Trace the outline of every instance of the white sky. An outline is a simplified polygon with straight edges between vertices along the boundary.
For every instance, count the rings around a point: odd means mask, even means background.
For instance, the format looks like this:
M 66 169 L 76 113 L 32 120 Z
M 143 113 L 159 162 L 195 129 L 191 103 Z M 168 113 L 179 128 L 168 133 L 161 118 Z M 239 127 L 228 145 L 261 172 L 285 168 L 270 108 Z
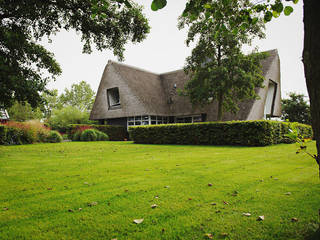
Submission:
M 191 48 L 187 48 L 185 44 L 186 34 L 186 30 L 179 31 L 177 27 L 177 19 L 184 9 L 185 4 L 185 0 L 170 0 L 165 8 L 156 12 L 151 11 L 150 6 L 151 0 L 134 0 L 145 6 L 144 12 L 148 19 L 151 27 L 151 31 L 146 40 L 138 44 L 128 44 L 126 47 L 124 63 L 156 73 L 161 73 L 175 70 L 183 68 L 185 58 L 191 54 Z M 293 91 L 307 95 L 302 59 L 303 41 L 303 23 L 302 0 L 294 8 L 294 12 L 288 17 L 282 15 L 279 19 L 274 19 L 266 25 L 266 39 L 255 41 L 253 46 L 258 46 L 260 51 L 274 49 L 278 49 L 281 65 L 282 97 L 286 97 L 288 93 Z M 83 80 L 90 84 L 96 92 L 104 69 L 109 59 L 117 61 L 117 57 L 113 56 L 112 51 L 105 51 L 101 52 L 95 51 L 91 55 L 82 54 L 82 45 L 79 35 L 72 31 L 69 32 L 63 31 L 52 37 L 52 43 L 43 42 L 46 48 L 54 53 L 55 57 L 60 64 L 63 72 L 56 81 L 49 84 L 49 89 L 58 89 L 60 93 L 66 88 L 70 88 L 71 84 L 79 82 Z

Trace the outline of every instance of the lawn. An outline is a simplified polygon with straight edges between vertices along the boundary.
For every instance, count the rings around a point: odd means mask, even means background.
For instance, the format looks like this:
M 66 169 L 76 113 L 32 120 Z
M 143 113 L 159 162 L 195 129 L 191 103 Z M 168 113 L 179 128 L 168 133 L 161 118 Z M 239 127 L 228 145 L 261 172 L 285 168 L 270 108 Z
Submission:
M 296 148 L 295 144 L 264 147 L 189 146 L 159 145 L 141 145 L 130 142 L 69 142 L 57 144 L 38 144 L 19 146 L 0 146 L 0 239 L 173 239 L 210 239 L 212 234 L 212 239 L 303 239 L 317 229 L 318 211 L 320 204 L 320 188 L 316 162 L 305 155 L 295 153 Z M 309 143 L 310 151 L 315 152 L 315 142 Z M 134 224 L 133 219 L 145 219 L 141 224 Z M 264 216 L 264 221 L 257 221 L 258 216 Z M 243 216 L 248 212 L 252 216 Z M 154 204 L 158 205 L 154 208 L 150 208 Z

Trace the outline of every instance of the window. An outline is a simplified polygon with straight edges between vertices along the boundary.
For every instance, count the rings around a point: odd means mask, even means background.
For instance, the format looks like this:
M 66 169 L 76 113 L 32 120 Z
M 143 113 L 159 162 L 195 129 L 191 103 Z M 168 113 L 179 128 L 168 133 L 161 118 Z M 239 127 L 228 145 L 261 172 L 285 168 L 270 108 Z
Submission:
M 107 89 L 107 95 L 109 107 L 109 109 L 116 109 L 121 107 L 120 102 L 119 88 L 116 87 L 116 88 Z
M 274 105 L 277 91 L 277 83 L 271 80 L 269 80 L 268 88 L 267 92 L 267 96 L 265 102 L 265 106 L 264 113 L 266 119 L 269 116 L 273 116 Z
M 164 124 L 168 123 L 169 118 L 168 117 L 160 116 L 156 116 L 142 115 L 144 116 L 140 116 L 128 117 L 127 120 L 127 127 L 131 126 L 146 125 Z
M 187 123 L 202 122 L 202 118 L 201 115 L 195 115 L 193 116 L 182 116 L 176 117 L 175 122 L 178 123 Z

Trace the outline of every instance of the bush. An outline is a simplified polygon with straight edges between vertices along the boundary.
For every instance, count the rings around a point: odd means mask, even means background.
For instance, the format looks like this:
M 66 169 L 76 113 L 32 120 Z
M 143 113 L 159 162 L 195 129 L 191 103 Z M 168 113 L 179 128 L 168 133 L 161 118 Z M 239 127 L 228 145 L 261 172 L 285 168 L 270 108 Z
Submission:
M 81 131 L 76 131 L 72 136 L 72 138 L 71 136 L 72 141 L 80 141 Z M 70 134 L 69 137 L 70 139 Z
M 24 144 L 21 139 L 22 133 L 22 132 L 19 128 L 13 127 L 7 127 L 7 132 L 4 145 L 19 145 Z
M 12 145 L 15 144 L 29 144 L 37 142 L 38 140 L 37 128 L 31 124 L 27 123 L 22 123 L 11 121 L 6 124 L 6 125 L 8 129 L 7 134 L 7 139 L 6 144 Z
M 63 139 L 60 133 L 56 131 L 52 130 L 53 131 L 50 131 L 47 137 L 47 142 L 52 143 L 57 143 L 62 142 Z
M 93 122 L 89 120 L 89 113 L 85 111 L 85 112 L 80 111 L 78 108 L 72 106 L 68 106 L 66 107 L 61 109 L 57 109 L 53 110 L 51 117 L 48 120 L 48 124 L 53 128 L 51 129 L 58 130 L 59 132 L 66 133 L 67 131 L 69 123 L 70 124 L 88 124 Z
M 280 143 L 289 143 L 293 141 L 283 136 L 288 133 L 291 125 L 293 125 L 300 129 L 300 133 L 307 138 L 312 138 L 312 131 L 311 126 L 297 123 L 288 123 L 273 121 L 257 120 L 259 121 L 242 121 L 220 122 L 211 122 L 187 124 L 147 125 L 149 126 L 144 126 L 130 127 L 129 131 L 131 139 L 136 143 L 161 144 L 177 144 L 210 145 L 232 145 L 255 146 L 262 146 Z
M 7 127 L 4 125 L 0 125 L 0 144 L 2 145 L 6 143 Z
M 111 141 L 122 141 L 128 138 L 128 133 L 126 127 L 122 126 L 112 125 L 103 125 L 85 124 L 69 124 L 67 128 L 67 132 L 69 136 L 69 138 L 73 139 L 73 135 L 79 130 L 81 130 L 85 128 L 87 129 L 91 129 L 93 128 L 98 130 L 104 133 L 108 136 Z
M 82 141 L 96 141 L 97 139 L 97 135 L 95 130 L 93 129 L 88 129 L 84 130 L 81 134 L 80 139 Z
M 95 130 L 95 131 L 97 135 L 97 140 L 100 141 L 109 141 L 109 139 L 108 135 L 98 130 Z

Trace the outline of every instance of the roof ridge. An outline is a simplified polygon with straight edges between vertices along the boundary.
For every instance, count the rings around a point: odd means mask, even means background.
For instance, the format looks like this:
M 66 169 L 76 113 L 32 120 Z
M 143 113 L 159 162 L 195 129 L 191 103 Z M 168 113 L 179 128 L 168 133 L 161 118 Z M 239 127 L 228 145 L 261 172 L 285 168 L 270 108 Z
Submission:
M 161 74 L 149 71 L 150 70 L 147 70 L 134 66 L 122 63 L 117 62 L 112 60 L 108 60 L 108 65 L 110 64 L 114 64 L 121 65 L 125 67 L 126 67 L 137 70 L 143 72 L 150 73 L 155 75 L 160 76 Z

